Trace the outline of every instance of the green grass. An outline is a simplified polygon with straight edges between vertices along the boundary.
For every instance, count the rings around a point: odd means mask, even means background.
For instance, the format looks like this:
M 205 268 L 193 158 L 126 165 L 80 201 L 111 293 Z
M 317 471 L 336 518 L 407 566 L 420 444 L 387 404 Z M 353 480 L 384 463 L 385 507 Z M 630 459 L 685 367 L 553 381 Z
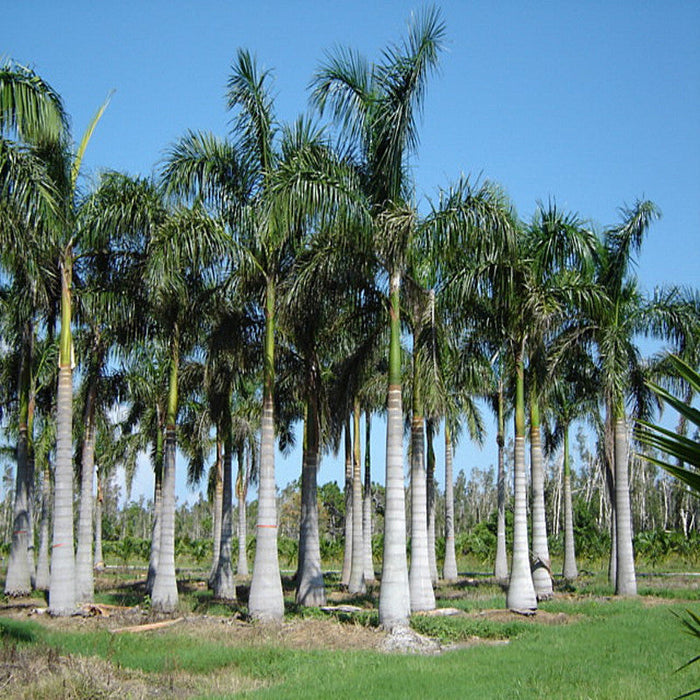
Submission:
M 231 627 L 231 644 L 188 636 L 175 628 L 146 635 L 113 635 L 106 631 L 60 631 L 51 625 L 0 618 L 0 643 L 58 649 L 63 654 L 101 657 L 120 667 L 161 675 L 184 672 L 199 677 L 218 672 L 234 673 L 240 677 L 267 681 L 268 687 L 244 693 L 239 697 L 282 698 L 335 698 L 377 697 L 424 698 L 438 694 L 446 698 L 672 698 L 698 685 L 697 671 L 693 667 L 677 673 L 673 671 L 698 652 L 691 637 L 683 633 L 674 612 L 682 613 L 687 606 L 672 602 L 649 606 L 638 600 L 606 600 L 586 595 L 580 598 L 559 598 L 541 605 L 542 611 L 570 615 L 568 624 L 546 624 L 514 618 L 505 622 L 479 618 L 414 616 L 414 627 L 422 633 L 457 644 L 476 635 L 486 639 L 509 639 L 509 644 L 476 646 L 450 651 L 438 656 L 387 655 L 372 651 L 303 651 L 267 644 L 244 647 L 235 645 L 235 627 Z M 359 623 L 374 624 L 369 618 Z

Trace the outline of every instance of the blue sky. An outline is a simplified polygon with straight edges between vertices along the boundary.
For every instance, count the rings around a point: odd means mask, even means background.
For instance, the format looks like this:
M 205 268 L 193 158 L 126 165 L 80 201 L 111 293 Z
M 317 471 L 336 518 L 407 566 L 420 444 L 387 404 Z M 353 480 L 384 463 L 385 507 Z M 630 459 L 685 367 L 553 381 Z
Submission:
M 674 0 L 522 2 L 439 2 L 447 28 L 447 42 L 438 73 L 429 82 L 420 130 L 420 147 L 413 161 L 417 201 L 431 196 L 464 173 L 496 180 L 505 188 L 521 216 L 529 219 L 538 200 L 555 199 L 560 207 L 576 212 L 600 227 L 617 222 L 618 208 L 639 198 L 653 199 L 664 215 L 651 229 L 637 268 L 644 289 L 667 283 L 698 286 L 697 266 L 700 234 L 700 2 Z M 380 59 L 382 48 L 404 36 L 410 12 L 421 7 L 420 3 L 376 0 L 372 2 L 214 1 L 81 2 L 29 0 L 3 4 L 0 55 L 33 66 L 64 97 L 76 140 L 110 90 L 117 90 L 92 140 L 85 161 L 89 173 L 108 168 L 149 175 L 167 147 L 187 129 L 206 129 L 224 136 L 230 123 L 223 96 L 231 63 L 238 47 L 248 48 L 276 75 L 276 108 L 279 121 L 289 121 L 308 109 L 308 84 L 325 51 L 339 45 L 355 48 L 371 59 Z M 493 464 L 493 454 L 464 448 L 458 455 L 457 469 Z M 278 483 L 285 484 L 300 470 L 298 455 L 278 463 Z M 342 479 L 338 462 L 323 467 L 319 480 Z M 382 445 L 374 446 L 374 464 L 383 469 Z

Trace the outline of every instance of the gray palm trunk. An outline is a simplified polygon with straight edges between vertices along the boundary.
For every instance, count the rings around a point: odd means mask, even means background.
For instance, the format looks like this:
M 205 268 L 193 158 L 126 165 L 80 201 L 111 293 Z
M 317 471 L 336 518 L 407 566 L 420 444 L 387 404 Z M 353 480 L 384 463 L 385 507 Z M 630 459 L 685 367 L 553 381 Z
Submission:
M 162 515 L 162 471 L 160 467 L 156 467 L 154 474 L 154 496 L 153 517 L 151 535 L 151 546 L 146 586 L 146 590 L 150 593 L 152 592 L 158 566 L 160 547 Z
M 571 487 L 571 472 L 569 458 L 569 449 L 568 426 L 565 426 L 564 431 L 563 447 L 564 451 L 563 460 L 563 485 L 564 507 L 564 551 L 563 574 L 564 578 L 568 581 L 574 581 L 578 576 L 578 572 L 576 560 L 573 518 L 572 492 Z
M 359 516 L 353 518 L 352 529 L 352 550 L 350 576 L 348 584 L 348 591 L 355 594 L 366 592 L 366 587 L 364 578 L 365 560 L 362 512 L 363 514 L 361 464 L 360 434 L 360 413 L 359 404 L 356 400 L 353 412 L 353 464 L 352 481 L 352 512 Z
M 93 495 L 94 473 L 95 437 L 94 420 L 94 393 L 92 388 L 89 392 L 82 456 L 82 465 L 78 527 L 78 540 L 76 556 L 76 595 L 78 600 L 84 602 L 92 602 L 94 597 L 93 550 Z
M 506 481 L 504 453 L 505 449 L 505 433 L 503 402 L 503 393 L 502 382 L 499 382 L 498 407 L 498 427 L 497 440 L 498 452 L 497 491 L 497 545 L 494 569 L 494 575 L 497 581 L 504 583 L 508 581 L 508 565 L 506 545 L 506 529 L 505 520 L 506 498 Z
M 175 512 L 175 480 L 176 458 L 176 430 L 174 424 L 169 424 L 166 429 L 163 463 L 159 548 L 155 579 L 151 595 L 151 602 L 154 610 L 167 613 L 175 611 L 178 604 L 178 596 L 175 567 L 174 544 Z
M 232 457 L 231 440 L 227 438 L 224 450 L 223 469 L 222 502 L 220 543 L 217 567 L 213 580 L 213 597 L 219 600 L 236 601 L 236 591 L 232 563 L 232 541 L 233 525 L 232 520 L 233 516 L 232 507 Z
M 364 480 L 363 507 L 363 531 L 364 553 L 365 566 L 364 571 L 364 577 L 366 582 L 373 582 L 375 578 L 373 555 L 372 550 L 372 505 L 371 482 L 371 459 L 370 455 L 371 433 L 371 415 L 368 411 L 365 415 L 366 422 L 365 457 L 364 463 L 365 467 Z
M 50 479 L 50 469 L 48 459 L 47 459 L 44 466 L 42 478 L 41 491 L 41 505 L 39 529 L 39 546 L 35 586 L 36 590 L 47 591 L 50 585 L 50 568 L 49 561 L 50 519 L 49 515 L 50 511 L 51 486 Z
M 353 516 L 352 504 L 353 506 L 353 489 L 352 482 L 353 466 L 352 445 L 349 418 L 345 423 L 344 437 L 345 459 L 345 484 L 344 488 L 345 510 L 344 535 L 344 550 L 343 565 L 341 573 L 341 585 L 345 586 L 349 585 L 352 560 Z
M 212 587 L 218 567 L 221 542 L 222 519 L 223 497 L 223 479 L 221 449 L 221 442 L 217 438 L 216 447 L 217 451 L 214 494 L 213 511 L 213 542 L 212 565 L 209 577 L 209 586 Z
M 104 562 L 102 540 L 102 512 L 103 496 L 102 471 L 98 466 L 96 470 L 97 476 L 97 494 L 95 502 L 94 529 L 94 569 L 98 571 L 104 569 Z
M 502 436 L 498 448 L 497 498 L 497 545 L 494 571 L 494 575 L 497 581 L 505 583 L 508 579 L 508 566 L 506 544 L 505 508 L 506 502 L 506 478 L 504 462 L 504 448 Z
M 615 487 L 615 512 L 617 548 L 616 554 L 617 562 L 615 591 L 617 595 L 632 596 L 637 595 L 637 589 L 632 540 L 632 525 L 629 488 L 628 445 L 628 433 L 625 418 L 616 418 L 614 426 Z
M 424 418 L 418 411 L 420 404 L 420 395 L 416 370 L 414 364 L 414 395 L 413 416 L 411 426 L 411 560 L 409 572 L 410 602 L 412 612 L 431 610 L 435 609 L 435 598 L 432 584 L 428 552 L 427 511 L 427 478 L 425 456 Z
M 544 475 L 540 425 L 537 407 L 534 398 L 531 402 L 531 425 L 530 436 L 532 495 L 532 577 L 536 593 L 539 600 L 546 600 L 553 595 L 550 560 L 548 546 L 545 511 L 544 490 Z
M 439 576 L 437 567 L 436 552 L 436 542 L 435 491 L 434 473 L 435 469 L 435 456 L 433 446 L 433 434 L 432 423 L 426 422 L 427 452 L 427 472 L 426 478 L 427 490 L 426 494 L 427 498 L 427 528 L 428 548 L 429 566 L 431 581 L 433 585 L 437 584 Z
M 247 509 L 246 505 L 247 485 L 247 477 L 240 472 L 237 486 L 238 516 L 238 551 L 237 572 L 238 576 L 249 576 L 247 556 Z M 246 459 L 250 458 L 248 453 Z M 239 468 L 243 467 L 239 463 Z M 248 473 L 248 468 L 245 472 Z
M 379 603 L 379 618 L 381 626 L 389 630 L 407 626 L 411 609 L 406 552 L 406 527 L 402 437 L 403 429 L 401 390 L 400 385 L 389 386 L 388 394 L 386 460 L 386 492 L 384 547 Z
M 30 560 L 29 540 L 30 534 L 30 517 L 29 502 L 30 496 L 29 473 L 29 451 L 28 430 L 26 424 L 20 427 L 17 448 L 17 464 L 16 473 L 12 539 L 5 585 L 5 594 L 9 596 L 25 596 L 31 592 L 31 580 L 33 564 Z
M 277 546 L 277 520 L 274 463 L 274 425 L 272 397 L 266 395 L 264 399 L 261 426 L 261 454 L 258 499 L 258 514 L 256 530 L 256 546 L 249 600 L 249 612 L 253 618 L 263 621 L 279 621 L 283 619 L 284 605 Z
M 455 546 L 454 513 L 454 493 L 453 470 L 453 451 L 450 431 L 445 421 L 445 536 L 445 558 L 443 568 L 443 578 L 447 581 L 451 582 L 457 580 L 458 574 Z
M 525 438 L 521 436 L 515 437 L 514 482 L 514 518 L 512 563 L 506 603 L 508 609 L 519 612 L 530 612 L 537 609 L 537 599 L 530 568 L 526 503 L 527 497 L 525 466 Z
M 400 295 L 401 275 L 395 271 L 390 275 L 390 322 L 389 375 L 387 403 L 386 473 L 385 478 L 385 523 L 382 573 L 379 598 L 379 622 L 382 627 L 390 631 L 408 626 L 411 604 L 406 551 L 406 524 L 403 456 L 403 419 L 401 377 L 400 320 Z
M 537 598 L 532 578 L 529 553 L 527 518 L 527 494 L 525 464 L 525 415 L 524 392 L 524 368 L 521 347 L 520 354 L 516 356 L 516 393 L 514 423 L 515 446 L 514 453 L 514 515 L 512 563 L 506 602 L 507 608 L 515 612 L 530 613 L 537 609 Z
M 302 474 L 300 540 L 300 553 L 299 570 L 297 576 L 297 585 L 296 600 L 297 604 L 307 607 L 314 607 L 325 605 L 326 599 L 321 563 L 317 493 L 317 477 L 319 462 L 319 455 L 316 440 L 309 436 L 310 429 L 307 418 L 307 447 L 304 451 Z
M 72 386 L 72 370 L 70 364 L 59 366 L 56 419 L 57 423 L 56 456 L 54 487 L 53 530 L 49 595 L 49 608 L 53 615 L 71 615 L 76 608 L 75 585 L 75 567 L 73 525 L 73 511 L 72 406 L 73 399 Z
M 260 467 L 258 491 L 258 511 L 256 529 L 256 544 L 254 565 L 249 597 L 249 613 L 255 619 L 263 621 L 281 621 L 284 616 L 284 603 L 278 557 L 277 536 L 277 518 L 274 451 L 275 445 L 274 420 L 274 327 L 275 293 L 274 280 L 268 278 L 266 291 L 265 306 L 264 378 L 261 425 Z

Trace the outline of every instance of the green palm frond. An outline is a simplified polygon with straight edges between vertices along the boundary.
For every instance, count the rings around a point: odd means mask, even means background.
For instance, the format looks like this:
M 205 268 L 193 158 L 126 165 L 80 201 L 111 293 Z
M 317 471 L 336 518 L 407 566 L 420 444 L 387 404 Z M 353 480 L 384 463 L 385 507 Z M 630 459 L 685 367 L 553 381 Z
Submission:
M 639 421 L 636 430 L 636 437 L 644 445 L 657 449 L 669 457 L 679 460 L 677 465 L 664 460 L 644 455 L 645 459 L 653 462 L 689 486 L 696 494 L 700 494 L 700 442 L 694 440 L 657 425 L 644 421 Z M 663 402 L 673 408 L 687 421 L 700 430 L 700 411 L 674 396 L 658 385 L 649 382 L 649 386 Z M 700 391 L 700 374 L 678 357 L 673 356 L 669 359 L 679 376 L 687 382 L 694 392 Z M 685 468 L 683 464 L 690 465 L 693 469 Z
M 8 62 L 0 67 L 0 131 L 7 133 L 16 133 L 20 139 L 33 143 L 45 140 L 58 140 L 67 130 L 68 118 L 59 94 L 45 81 L 31 69 L 14 62 Z

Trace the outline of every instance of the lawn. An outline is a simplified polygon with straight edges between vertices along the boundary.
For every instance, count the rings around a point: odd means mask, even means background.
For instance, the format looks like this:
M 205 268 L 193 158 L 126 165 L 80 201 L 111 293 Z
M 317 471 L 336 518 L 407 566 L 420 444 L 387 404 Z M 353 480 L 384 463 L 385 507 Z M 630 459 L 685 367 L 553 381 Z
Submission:
M 682 576 L 641 578 L 646 595 L 626 601 L 606 595 L 605 584 L 597 578 L 586 579 L 573 590 L 563 588 L 530 619 L 503 610 L 504 594 L 488 579 L 465 579 L 456 586 L 438 588 L 438 605 L 454 610 L 451 616 L 413 616 L 412 629 L 439 642 L 429 653 L 387 653 L 385 634 L 376 627 L 376 589 L 363 598 L 350 599 L 329 579 L 329 595 L 333 604 L 352 603 L 362 610 L 325 612 L 296 609 L 289 598 L 285 625 L 273 627 L 249 623 L 245 615 L 245 586 L 241 587 L 241 606 L 218 605 L 199 581 L 183 581 L 180 620 L 168 628 L 138 633 L 113 633 L 115 627 L 133 627 L 157 621 L 142 598 L 139 606 L 109 611 L 109 616 L 56 619 L 30 614 L 31 604 L 5 600 L 0 613 L 0 695 L 9 698 L 124 698 L 159 697 L 385 698 L 672 698 L 700 686 L 700 664 L 675 672 L 678 667 L 698 653 L 696 641 L 684 632 L 677 616 L 698 608 L 696 580 Z M 98 597 L 102 602 L 134 604 L 138 597 L 138 585 L 133 583 L 101 591 Z

